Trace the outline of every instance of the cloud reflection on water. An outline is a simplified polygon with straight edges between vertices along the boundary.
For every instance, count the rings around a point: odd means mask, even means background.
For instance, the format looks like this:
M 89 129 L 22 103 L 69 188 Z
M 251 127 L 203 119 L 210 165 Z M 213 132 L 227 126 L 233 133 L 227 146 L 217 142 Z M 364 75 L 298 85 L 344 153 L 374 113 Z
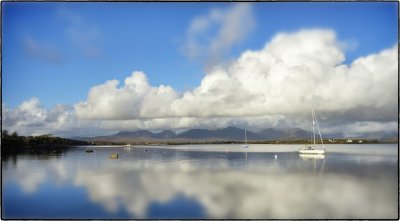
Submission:
M 266 172 L 258 169 L 238 170 L 223 170 L 185 169 L 177 167 L 173 169 L 143 169 L 135 168 L 120 170 L 105 168 L 99 171 L 85 170 L 79 170 L 76 175 L 75 184 L 86 187 L 91 199 L 102 204 L 111 211 L 116 211 L 118 203 L 117 198 L 126 209 L 136 216 L 145 219 L 148 206 L 153 202 L 159 202 L 164 203 L 170 201 L 176 196 L 180 194 L 198 201 L 204 207 L 209 218 L 392 218 L 396 216 L 397 212 L 395 192 L 396 188 L 394 183 L 384 179 L 372 180 L 364 179 L 342 174 L 326 174 L 319 176 L 313 173 L 290 173 Z
M 4 176 L 3 182 L 12 181 L 17 182 L 25 193 L 32 194 L 36 192 L 41 184 L 45 183 L 48 180 L 60 185 L 64 184 L 72 175 L 70 171 L 67 171 L 68 167 L 64 162 L 55 160 L 43 160 L 33 161 L 22 160 L 20 159 L 12 172 L 8 170 L 3 170 Z M 3 165 L 3 167 L 7 167 L 10 165 Z

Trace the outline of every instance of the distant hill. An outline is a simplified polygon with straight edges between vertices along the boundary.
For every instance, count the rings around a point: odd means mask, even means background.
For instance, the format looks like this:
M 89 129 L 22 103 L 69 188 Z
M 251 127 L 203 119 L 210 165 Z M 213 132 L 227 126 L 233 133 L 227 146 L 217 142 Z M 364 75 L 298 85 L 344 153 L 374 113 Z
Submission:
M 361 133 L 354 136 L 354 138 L 366 138 L 370 139 L 385 140 L 392 140 L 398 138 L 398 133 L 394 131 L 390 132 L 377 132 Z
M 108 137 L 113 137 L 117 138 L 119 137 L 123 138 L 127 137 L 136 138 L 153 138 L 156 136 L 153 133 L 146 130 L 140 130 L 138 131 L 122 131 L 110 136 L 105 136 Z
M 176 136 L 175 132 L 174 132 L 170 130 L 165 130 L 159 133 L 154 134 L 157 139 L 165 139 L 174 138 Z
M 110 136 L 106 136 L 106 137 L 110 137 L 131 138 L 141 138 L 160 139 L 166 139 L 175 137 L 176 135 L 173 131 L 169 130 L 165 130 L 161 132 L 157 133 L 153 133 L 149 131 L 145 130 L 141 130 L 137 131 L 122 131 Z
M 210 130 L 208 129 L 192 129 L 177 134 L 170 130 L 166 130 L 156 133 L 145 130 L 131 131 L 121 131 L 113 135 L 84 138 L 80 137 L 79 139 L 89 141 L 96 141 L 125 142 L 164 140 L 177 140 L 181 141 L 190 140 L 208 140 L 231 141 L 245 141 L 245 131 L 246 130 L 234 127 L 226 127 L 228 128 Z M 248 141 L 279 140 L 288 140 L 303 139 L 309 136 L 310 132 L 296 128 L 284 130 L 280 130 L 269 128 L 258 132 L 246 131 Z
M 283 131 L 271 128 L 266 129 L 262 130 L 258 133 L 262 138 L 270 140 L 280 139 L 284 137 L 285 137 L 285 132 Z
M 245 140 L 245 130 L 240 128 L 231 127 L 220 129 L 191 129 L 177 134 L 170 130 L 166 130 L 156 133 L 147 130 L 127 131 L 121 131 L 112 135 L 87 138 L 80 138 L 80 140 L 90 141 L 125 142 L 123 143 L 136 142 L 149 142 L 180 141 L 178 142 L 187 141 L 227 141 L 240 142 Z M 312 132 L 298 128 L 292 128 L 282 129 L 268 128 L 257 132 L 247 130 L 247 137 L 249 141 L 263 141 L 280 140 L 285 141 L 311 139 L 311 133 Z M 393 140 L 397 137 L 397 133 L 393 132 L 394 133 L 374 133 L 362 134 L 348 138 L 367 139 Z M 333 133 L 331 134 L 322 134 L 325 139 L 331 138 L 334 139 L 347 138 L 341 133 Z
M 286 139 L 290 140 L 293 139 L 310 139 L 311 137 L 311 132 L 303 130 L 304 129 L 294 128 L 288 128 L 290 129 L 285 129 L 284 131 Z
M 188 131 L 181 133 L 177 135 L 177 138 L 196 139 L 215 139 L 222 140 L 241 141 L 245 140 L 245 130 L 233 127 L 226 127 L 228 128 L 212 130 L 202 129 L 192 129 Z M 262 139 L 258 134 L 250 131 L 247 131 L 247 136 L 248 140 L 258 140 Z

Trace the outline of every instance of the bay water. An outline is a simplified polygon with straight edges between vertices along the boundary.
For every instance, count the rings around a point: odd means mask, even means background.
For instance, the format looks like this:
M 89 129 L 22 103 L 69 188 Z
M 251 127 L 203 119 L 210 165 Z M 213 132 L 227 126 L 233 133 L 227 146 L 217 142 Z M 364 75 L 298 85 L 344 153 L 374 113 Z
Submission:
M 73 147 L 62 153 L 41 155 L 25 154 L 2 157 L 2 215 L 4 219 L 172 219 L 327 219 L 398 219 L 398 144 L 335 144 L 326 145 L 326 154 L 318 156 L 308 155 L 300 155 L 297 151 L 301 145 L 250 144 L 249 148 L 245 149 L 239 144 L 224 145 L 129 146 L 89 146 Z M 118 153 L 118 159 L 109 159 L 112 153 Z M 94 149 L 92 153 L 85 153 L 87 148 Z

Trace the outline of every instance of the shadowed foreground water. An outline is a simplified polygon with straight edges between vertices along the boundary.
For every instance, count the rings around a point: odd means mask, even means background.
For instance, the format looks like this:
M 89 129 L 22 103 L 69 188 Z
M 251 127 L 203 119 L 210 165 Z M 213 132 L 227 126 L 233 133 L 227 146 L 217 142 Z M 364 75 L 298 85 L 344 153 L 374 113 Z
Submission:
M 3 203 L 2 214 L 3 218 L 23 219 L 82 218 L 86 219 L 107 218 L 214 218 L 230 219 L 235 218 L 253 219 L 264 218 L 270 219 L 301 218 L 387 219 L 397 218 L 398 211 L 397 144 L 375 145 L 328 145 L 325 157 L 301 156 L 296 152 L 298 145 L 251 145 L 247 152 L 238 145 L 211 145 L 144 147 L 92 147 L 94 153 L 85 153 L 86 147 L 73 148 L 60 155 L 20 155 L 2 162 L 3 181 L 2 185 Z M 119 159 L 109 159 L 110 153 L 119 153 Z

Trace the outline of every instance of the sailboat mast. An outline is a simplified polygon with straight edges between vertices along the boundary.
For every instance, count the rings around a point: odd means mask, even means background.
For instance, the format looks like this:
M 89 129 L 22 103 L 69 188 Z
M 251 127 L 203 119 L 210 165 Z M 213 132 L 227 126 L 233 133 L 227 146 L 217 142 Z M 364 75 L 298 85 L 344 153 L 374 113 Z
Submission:
M 318 123 L 317 118 L 316 120 L 316 116 L 315 115 L 316 124 L 319 134 L 321 142 L 323 149 L 325 149 L 322 137 Z
M 245 129 L 245 139 L 247 145 L 247 131 Z
M 313 137 L 314 149 L 316 147 L 315 134 L 315 119 L 314 121 L 315 118 L 314 111 L 312 108 L 312 117 L 313 131 Z

